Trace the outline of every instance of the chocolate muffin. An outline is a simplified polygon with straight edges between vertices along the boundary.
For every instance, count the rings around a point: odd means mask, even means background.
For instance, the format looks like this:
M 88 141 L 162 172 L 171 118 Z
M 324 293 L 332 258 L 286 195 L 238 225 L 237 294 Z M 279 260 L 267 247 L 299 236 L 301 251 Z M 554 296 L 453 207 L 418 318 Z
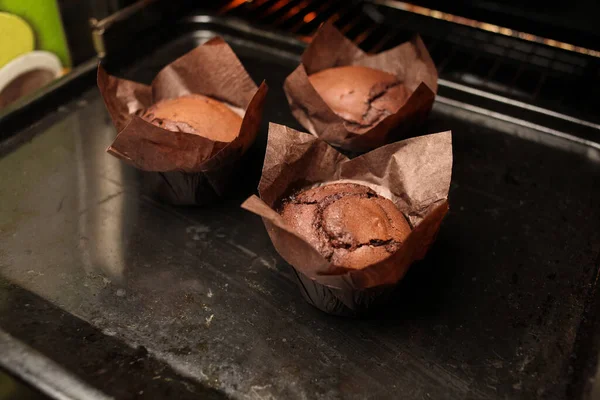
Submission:
M 388 257 L 396 251 L 409 234 L 411 229 L 405 217 L 390 200 L 380 196 L 366 186 L 350 183 L 332 183 L 299 192 L 284 201 L 280 213 L 287 224 L 292 227 L 306 240 L 310 243 L 328 260 L 336 266 L 359 269 L 380 261 Z
M 243 119 L 226 105 L 218 101 L 202 95 L 194 94 L 161 101 L 150 107 L 143 113 L 142 117 L 153 124 L 167 130 L 184 132 L 201 136 L 215 141 L 230 142 L 238 136 Z
M 325 102 L 336 114 L 348 122 L 354 124 L 367 127 L 396 112 L 405 102 L 409 96 L 407 89 L 395 76 L 383 71 L 361 66 L 342 66 L 323 70 L 308 76 L 309 81 Z

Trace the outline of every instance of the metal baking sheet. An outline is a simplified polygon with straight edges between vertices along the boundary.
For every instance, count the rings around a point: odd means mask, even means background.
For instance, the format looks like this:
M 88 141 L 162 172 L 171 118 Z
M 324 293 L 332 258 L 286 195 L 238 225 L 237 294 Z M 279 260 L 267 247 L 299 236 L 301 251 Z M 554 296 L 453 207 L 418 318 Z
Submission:
M 216 34 L 224 35 L 257 83 L 266 78 L 270 87 L 262 133 L 248 156 L 248 169 L 237 192 L 227 202 L 204 208 L 177 208 L 161 205 L 144 194 L 136 171 L 104 152 L 115 133 L 96 87 L 81 87 L 81 96 L 59 105 L 51 115 L 17 135 L 25 139 L 0 146 L 0 328 L 104 394 L 118 398 L 348 398 L 434 399 L 577 398 L 590 396 L 597 356 L 596 286 L 600 249 L 600 157 L 597 149 L 486 114 L 461 102 L 442 97 L 435 106 L 426 131 L 453 130 L 454 165 L 449 214 L 427 259 L 413 266 L 387 307 L 365 319 L 346 319 L 327 316 L 304 302 L 285 262 L 275 252 L 259 218 L 238 208 L 242 200 L 256 190 L 265 145 L 267 120 L 300 128 L 290 113 L 281 87 L 284 79 L 297 65 L 303 44 L 265 32 L 218 23 L 202 15 L 131 66 L 124 68 L 111 59 L 112 72 L 147 83 L 162 66 Z M 43 368 L 36 379 L 44 381 Z

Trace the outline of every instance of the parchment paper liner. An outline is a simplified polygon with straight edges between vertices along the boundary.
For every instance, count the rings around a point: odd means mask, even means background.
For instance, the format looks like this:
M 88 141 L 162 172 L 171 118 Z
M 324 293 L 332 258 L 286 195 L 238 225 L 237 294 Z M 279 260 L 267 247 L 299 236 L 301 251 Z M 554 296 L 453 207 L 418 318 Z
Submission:
M 424 122 L 433 104 L 437 90 L 437 70 L 420 36 L 416 35 L 410 41 L 386 51 L 373 55 L 368 55 L 339 32 L 329 21 L 321 27 L 303 54 L 301 64 L 286 78 L 284 89 L 293 115 L 309 132 L 335 146 L 354 152 L 364 152 L 407 137 Z M 308 75 L 330 68 L 348 65 L 363 66 L 385 71 L 398 77 L 411 94 L 404 104 L 393 114 L 366 128 L 351 124 L 335 114 L 316 91 L 308 79 Z
M 262 175 L 258 190 L 260 197 L 252 196 L 243 203 L 242 207 L 262 217 L 266 228 L 276 250 L 297 272 L 303 294 L 308 301 L 326 312 L 340 314 L 352 314 L 362 311 L 377 302 L 377 298 L 402 279 L 411 264 L 415 261 L 423 258 L 433 242 L 448 208 L 447 200 L 452 171 L 452 154 L 451 131 L 409 139 L 384 146 L 351 160 L 314 136 L 280 125 L 271 123 Z M 399 250 L 387 259 L 359 270 L 346 269 L 331 265 L 319 252 L 287 225 L 275 210 L 282 199 L 298 189 L 319 183 L 339 180 L 352 180 L 367 185 L 394 202 L 407 218 L 413 229 Z
M 241 157 L 254 141 L 260 125 L 267 88 L 265 82 L 257 87 L 231 48 L 222 38 L 216 37 L 182 56 L 161 70 L 154 79 L 151 86 L 111 76 L 99 64 L 97 80 L 100 91 L 118 134 L 106 151 L 145 172 L 144 178 L 152 193 L 164 201 L 175 204 L 203 204 L 224 195 Z M 241 128 L 237 137 L 230 143 L 211 140 L 194 134 L 166 130 L 156 126 L 139 117 L 146 108 L 159 101 L 189 94 L 201 94 L 218 100 L 245 111 Z

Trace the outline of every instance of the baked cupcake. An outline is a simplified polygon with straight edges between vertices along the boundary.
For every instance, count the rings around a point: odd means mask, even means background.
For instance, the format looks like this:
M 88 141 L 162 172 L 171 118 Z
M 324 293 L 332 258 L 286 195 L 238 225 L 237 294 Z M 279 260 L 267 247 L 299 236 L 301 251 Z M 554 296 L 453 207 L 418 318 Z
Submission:
M 246 200 L 242 207 L 262 217 L 275 249 L 293 268 L 302 294 L 307 301 L 327 313 L 339 315 L 358 315 L 385 301 L 413 262 L 424 257 L 435 238 L 448 207 L 447 199 L 452 167 L 452 149 L 450 132 L 423 136 L 384 146 L 351 160 L 324 142 L 310 135 L 276 124 L 270 124 L 266 155 L 259 190 L 260 198 L 253 196 Z
M 225 195 L 232 182 L 243 155 L 254 141 L 260 125 L 267 88 L 264 81 L 259 88 L 254 83 L 233 51 L 221 38 L 214 38 L 179 58 L 160 71 L 149 86 L 108 75 L 99 64 L 98 71 L 98 85 L 106 106 L 119 133 L 107 151 L 142 171 L 144 185 L 151 195 L 165 202 L 178 205 L 199 205 L 209 203 Z
M 401 139 L 417 135 L 432 106 L 437 90 L 437 71 L 420 37 L 416 36 L 404 44 L 375 55 L 368 55 L 341 34 L 332 23 L 326 23 L 318 31 L 302 56 L 302 63 L 285 79 L 284 88 L 293 115 L 310 133 L 335 146 L 351 152 L 364 152 Z

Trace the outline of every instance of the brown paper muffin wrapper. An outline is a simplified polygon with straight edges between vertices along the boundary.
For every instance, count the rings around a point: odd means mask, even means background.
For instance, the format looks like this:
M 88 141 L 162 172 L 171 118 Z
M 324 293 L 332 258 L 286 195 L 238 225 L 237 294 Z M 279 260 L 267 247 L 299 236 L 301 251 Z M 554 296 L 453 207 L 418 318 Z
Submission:
M 373 55 L 368 55 L 339 32 L 329 21 L 321 27 L 303 54 L 301 64 L 286 78 L 284 89 L 293 115 L 309 132 L 335 146 L 353 152 L 364 152 L 413 135 L 415 130 L 425 121 L 432 107 L 437 91 L 437 70 L 421 38 L 417 35 L 408 42 L 386 51 Z M 398 104 L 398 110 L 393 114 L 368 127 L 362 127 L 347 121 L 335 114 L 316 91 L 308 79 L 308 76 L 325 69 L 351 65 L 362 66 L 380 70 L 395 75 L 411 94 L 403 104 Z
M 268 88 L 264 81 L 258 88 L 254 83 L 233 51 L 223 39 L 217 37 L 210 40 L 174 61 L 159 72 L 150 86 L 111 76 L 99 64 L 97 80 L 100 91 L 118 134 L 106 151 L 143 171 L 144 183 L 157 198 L 173 204 L 205 204 L 225 194 L 242 156 L 255 140 L 261 121 L 265 99 Z M 155 126 L 140 117 L 144 110 L 162 100 L 177 98 L 188 94 L 200 94 L 220 101 L 244 111 L 243 121 L 237 137 L 229 143 L 212 140 L 195 134 L 171 131 Z
M 261 217 L 276 250 L 296 271 L 303 295 L 311 303 L 326 312 L 344 315 L 359 313 L 369 308 L 402 279 L 412 263 L 423 258 L 434 240 L 448 208 L 447 198 L 451 179 L 452 161 L 451 131 L 413 138 L 384 146 L 351 160 L 326 143 L 311 135 L 299 132 L 284 126 L 271 123 L 262 175 L 258 190 L 260 197 L 251 196 L 241 206 Z M 333 265 L 305 240 L 285 223 L 277 211 L 283 199 L 302 188 L 339 180 L 346 180 L 368 186 L 381 195 L 391 200 L 406 217 L 412 227 L 412 231 L 398 250 L 386 259 L 358 270 L 345 268 Z

